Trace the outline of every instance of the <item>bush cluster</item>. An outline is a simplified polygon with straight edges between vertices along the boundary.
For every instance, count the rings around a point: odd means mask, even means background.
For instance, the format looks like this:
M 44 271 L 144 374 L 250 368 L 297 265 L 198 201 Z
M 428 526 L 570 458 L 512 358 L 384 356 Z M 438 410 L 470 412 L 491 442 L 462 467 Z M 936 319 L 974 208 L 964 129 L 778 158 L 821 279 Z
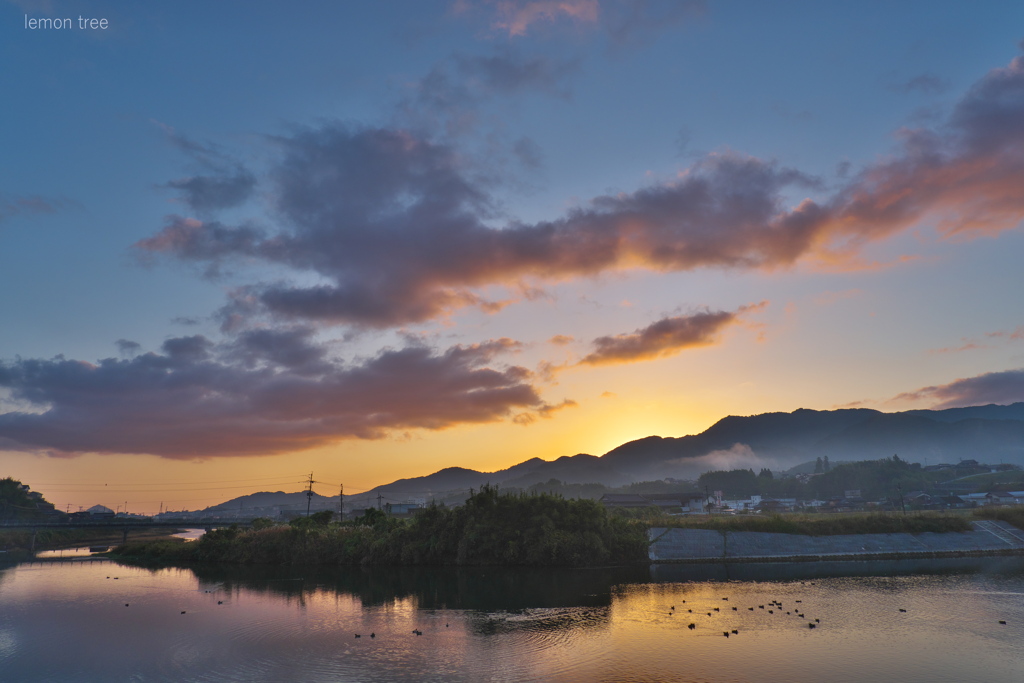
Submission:
M 277 564 L 476 565 L 532 566 L 597 566 L 646 560 L 646 524 L 609 515 L 600 503 L 590 500 L 569 500 L 549 494 L 534 495 L 501 493 L 496 487 L 485 486 L 462 506 L 453 509 L 433 504 L 409 520 L 392 518 L 377 510 L 368 510 L 365 516 L 353 522 L 329 523 L 329 515 L 300 518 L 287 525 L 269 526 L 262 522 L 249 531 L 234 528 L 211 531 L 195 542 L 186 544 L 129 544 L 114 551 L 119 556 L 173 562 L 215 562 Z

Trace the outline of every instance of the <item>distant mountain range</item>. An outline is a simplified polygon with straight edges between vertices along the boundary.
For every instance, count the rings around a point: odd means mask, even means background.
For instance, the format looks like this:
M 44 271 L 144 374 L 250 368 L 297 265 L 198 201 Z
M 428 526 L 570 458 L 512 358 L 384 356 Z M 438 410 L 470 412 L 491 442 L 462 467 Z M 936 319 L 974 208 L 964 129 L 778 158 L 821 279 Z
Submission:
M 425 497 L 492 484 L 525 487 L 555 478 L 565 483 L 599 483 L 612 486 L 671 477 L 689 480 L 708 470 L 767 467 L 777 472 L 826 455 L 832 462 L 878 459 L 898 454 L 902 459 L 926 464 L 955 463 L 966 458 L 985 463 L 1011 463 L 1024 466 L 1024 402 L 1007 405 L 991 405 L 941 410 L 915 410 L 890 414 L 868 409 L 845 409 L 826 411 L 800 409 L 790 413 L 769 413 L 747 417 L 727 416 L 700 434 L 678 437 L 651 436 L 625 443 L 603 455 L 576 454 L 547 462 L 536 457 L 495 473 L 452 467 L 421 477 L 401 479 L 358 495 L 358 499 L 375 497 L 379 491 L 392 501 L 402 498 Z M 260 498 L 258 505 L 254 496 L 301 496 L 295 502 L 305 503 L 305 493 L 285 494 L 255 494 L 221 504 L 217 508 L 260 507 L 273 498 Z M 329 498 L 317 495 L 314 505 Z

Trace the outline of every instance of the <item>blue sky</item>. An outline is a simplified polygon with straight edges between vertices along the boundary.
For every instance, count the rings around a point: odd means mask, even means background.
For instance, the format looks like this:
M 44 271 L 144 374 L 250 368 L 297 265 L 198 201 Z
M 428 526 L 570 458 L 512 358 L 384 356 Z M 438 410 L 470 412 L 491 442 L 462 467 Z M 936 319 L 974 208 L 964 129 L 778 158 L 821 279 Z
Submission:
M 833 3 L 524 1 L 407 3 L 138 3 L 25 1 L 0 4 L 0 291 L 0 448 L 10 471 L 27 481 L 99 480 L 124 467 L 138 480 L 220 478 L 241 464 L 260 475 L 317 469 L 370 486 L 452 465 L 494 470 L 531 457 L 605 451 L 630 438 L 698 432 L 726 414 L 861 405 L 885 410 L 1024 400 L 1020 274 L 1024 121 L 1024 8 L 1018 3 Z M 80 16 L 107 17 L 109 30 L 25 30 L 25 18 Z M 68 490 L 68 503 L 88 503 L 93 492 Z

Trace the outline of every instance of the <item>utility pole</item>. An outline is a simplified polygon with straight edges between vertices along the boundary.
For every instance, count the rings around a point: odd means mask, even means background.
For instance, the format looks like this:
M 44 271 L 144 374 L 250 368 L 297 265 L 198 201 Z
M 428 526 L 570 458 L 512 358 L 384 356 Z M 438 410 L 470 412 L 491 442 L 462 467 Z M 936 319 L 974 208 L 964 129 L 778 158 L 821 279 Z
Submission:
M 382 501 L 382 496 L 379 491 L 377 495 L 378 506 L 378 510 L 382 510 L 382 506 L 381 499 Z
M 307 497 L 307 512 L 306 516 L 308 517 L 310 513 L 310 509 L 311 501 L 313 495 L 312 488 L 312 484 L 314 483 L 312 471 L 309 476 L 308 483 L 308 489 L 306 493 Z
M 340 485 L 339 502 L 339 518 L 343 518 L 344 511 L 343 510 L 343 504 L 344 488 L 343 484 Z
M 897 483 L 897 488 L 899 493 L 902 511 L 904 515 L 906 515 L 906 511 L 904 503 L 904 500 L 902 492 L 902 488 L 901 483 Z

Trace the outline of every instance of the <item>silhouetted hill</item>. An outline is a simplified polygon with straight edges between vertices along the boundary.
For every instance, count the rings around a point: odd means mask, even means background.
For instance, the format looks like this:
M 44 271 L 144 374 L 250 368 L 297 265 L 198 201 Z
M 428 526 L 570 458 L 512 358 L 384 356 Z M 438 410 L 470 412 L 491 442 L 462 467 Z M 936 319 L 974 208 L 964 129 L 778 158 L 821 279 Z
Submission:
M 744 417 L 728 415 L 700 434 L 678 437 L 651 436 L 624 443 L 600 457 L 581 453 L 547 462 L 535 457 L 498 472 L 482 472 L 453 466 L 426 476 L 401 479 L 358 495 L 368 500 L 379 492 L 394 500 L 400 493 L 408 497 L 424 497 L 491 484 L 524 487 L 554 479 L 567 483 L 600 483 L 610 486 L 668 477 L 694 478 L 709 470 L 767 467 L 777 472 L 827 456 L 834 465 L 841 461 L 877 460 L 897 454 L 905 461 L 935 464 L 970 459 L 989 464 L 1010 463 L 1024 466 L 1024 402 L 1006 406 L 992 405 L 942 410 L 917 410 L 891 414 L 867 409 L 845 409 L 826 411 L 799 409 L 791 413 L 776 412 Z M 278 504 L 256 496 L 297 496 L 304 505 L 305 493 L 284 493 L 244 496 L 216 507 L 231 509 L 241 504 L 247 507 Z
M 306 507 L 307 495 L 305 491 L 289 493 L 279 491 L 275 492 L 260 492 L 238 497 L 205 509 L 210 512 L 221 511 L 242 511 L 275 506 L 293 506 L 297 509 Z M 313 492 L 312 505 L 317 505 L 329 502 L 330 498 Z M 338 500 L 335 495 L 334 500 Z
M 967 419 L 1014 420 L 1024 421 L 1024 401 L 1008 405 L 1002 405 L 990 404 L 982 406 L 977 406 L 939 410 L 917 410 L 907 411 L 901 414 L 908 415 L 917 415 L 944 422 L 955 422 Z

